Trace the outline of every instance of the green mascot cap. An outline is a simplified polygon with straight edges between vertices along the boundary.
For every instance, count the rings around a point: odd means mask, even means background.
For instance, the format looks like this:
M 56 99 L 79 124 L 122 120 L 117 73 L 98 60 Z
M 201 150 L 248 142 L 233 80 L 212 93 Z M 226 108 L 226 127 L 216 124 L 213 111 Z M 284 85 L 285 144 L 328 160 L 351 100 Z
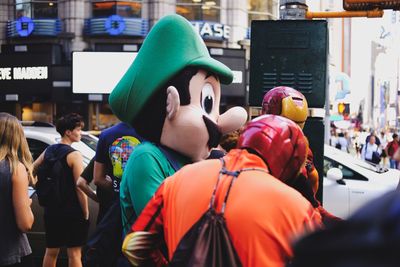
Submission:
M 184 18 L 178 15 L 168 15 L 159 20 L 149 33 L 134 61 L 122 78 L 110 94 L 109 101 L 112 111 L 120 120 L 131 124 L 136 116 L 154 93 L 169 81 L 175 75 L 188 66 L 194 66 L 215 73 L 219 78 L 221 83 L 228 84 L 232 82 L 233 76 L 232 71 L 226 66 L 220 62 L 210 57 L 207 49 L 203 41 L 190 23 Z

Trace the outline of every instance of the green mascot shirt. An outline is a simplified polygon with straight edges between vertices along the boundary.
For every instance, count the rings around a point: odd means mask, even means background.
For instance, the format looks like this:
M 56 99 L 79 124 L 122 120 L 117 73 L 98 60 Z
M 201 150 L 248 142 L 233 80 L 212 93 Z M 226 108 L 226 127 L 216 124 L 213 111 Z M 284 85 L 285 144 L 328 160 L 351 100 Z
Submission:
M 168 161 L 168 160 L 156 145 L 149 142 L 144 142 L 136 147 L 134 151 L 131 155 L 124 170 L 123 177 L 120 188 L 120 194 L 122 217 L 122 222 L 124 234 L 128 233 L 134 220 L 133 211 L 138 215 L 139 215 L 164 179 L 174 174 L 175 170 Z M 190 160 L 177 153 L 170 151 L 175 160 L 182 166 L 191 163 Z

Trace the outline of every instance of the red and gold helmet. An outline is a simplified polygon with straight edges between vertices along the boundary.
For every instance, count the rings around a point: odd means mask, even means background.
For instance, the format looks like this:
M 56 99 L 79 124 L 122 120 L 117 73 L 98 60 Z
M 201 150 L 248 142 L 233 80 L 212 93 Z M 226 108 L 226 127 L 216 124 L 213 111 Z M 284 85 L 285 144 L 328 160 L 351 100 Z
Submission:
M 263 115 L 253 120 L 248 123 L 239 138 L 237 147 L 250 149 L 254 151 L 263 158 L 267 165 L 271 174 L 285 183 L 296 178 L 304 165 L 306 160 L 308 147 L 308 142 L 299 126 L 289 119 L 280 116 L 272 115 Z
M 307 101 L 304 95 L 298 91 L 290 87 L 279 86 L 281 87 L 276 87 L 267 92 L 264 96 L 262 104 L 262 114 L 271 114 L 280 115 L 290 119 L 298 124 L 302 128 L 303 128 L 308 115 L 308 106 Z

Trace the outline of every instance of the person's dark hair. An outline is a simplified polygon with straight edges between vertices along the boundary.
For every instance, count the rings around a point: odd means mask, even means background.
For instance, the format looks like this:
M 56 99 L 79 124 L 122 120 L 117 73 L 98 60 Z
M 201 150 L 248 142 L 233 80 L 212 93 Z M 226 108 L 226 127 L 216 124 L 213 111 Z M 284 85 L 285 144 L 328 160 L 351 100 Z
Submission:
M 64 135 L 67 130 L 69 130 L 71 131 L 77 127 L 84 127 L 83 117 L 80 115 L 76 113 L 70 113 L 58 119 L 57 123 L 56 124 L 56 129 L 58 133 L 60 133 L 61 136 L 65 136 Z
M 344 133 L 339 133 L 338 136 L 340 137 L 344 137 Z
M 223 135 L 220 142 L 221 147 L 227 152 L 228 152 L 232 149 L 236 148 L 238 139 L 240 134 L 240 130 L 237 130 L 230 133 Z
M 135 118 L 132 124 L 137 132 L 148 140 L 154 142 L 160 142 L 161 134 L 166 115 L 166 97 L 167 99 L 166 91 L 169 86 L 173 86 L 178 89 L 180 100 L 180 106 L 189 105 L 191 100 L 190 98 L 189 85 L 191 78 L 198 73 L 198 68 L 190 67 L 186 67 L 169 81 L 159 90 L 154 94 Z
M 394 133 L 393 132 L 392 138 L 394 139 L 398 137 L 398 134 Z

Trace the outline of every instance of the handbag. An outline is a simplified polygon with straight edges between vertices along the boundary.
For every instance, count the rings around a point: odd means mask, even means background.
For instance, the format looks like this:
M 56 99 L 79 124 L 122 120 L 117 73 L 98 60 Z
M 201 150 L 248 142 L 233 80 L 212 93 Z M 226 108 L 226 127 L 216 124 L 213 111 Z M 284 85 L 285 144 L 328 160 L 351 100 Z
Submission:
M 372 154 L 372 156 L 370 160 L 369 161 L 375 164 L 379 164 L 381 160 L 381 155 L 378 151 L 374 151 Z M 365 155 L 366 155 L 368 146 L 368 143 L 366 143 L 365 151 Z
M 379 152 L 375 151 L 372 153 L 372 157 L 371 161 L 376 164 L 379 164 L 381 160 L 381 154 L 380 156 Z

